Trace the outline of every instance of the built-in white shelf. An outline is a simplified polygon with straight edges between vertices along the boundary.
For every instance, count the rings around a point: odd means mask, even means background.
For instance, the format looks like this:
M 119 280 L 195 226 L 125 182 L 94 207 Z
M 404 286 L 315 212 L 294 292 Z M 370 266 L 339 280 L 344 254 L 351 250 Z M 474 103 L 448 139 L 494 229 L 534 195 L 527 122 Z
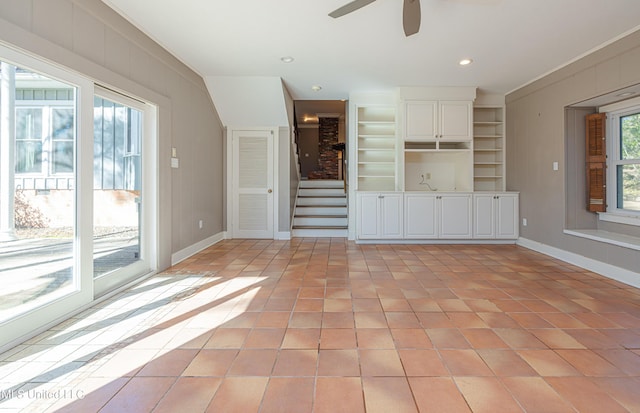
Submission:
M 474 109 L 474 119 L 473 123 L 474 131 L 473 154 L 473 164 L 474 190 L 479 191 L 503 191 L 505 187 L 504 173 L 505 175 L 504 160 L 505 156 L 504 149 L 504 107 L 500 106 L 476 106 Z
M 362 191 L 381 190 L 395 190 L 396 180 L 396 130 L 395 107 L 389 106 L 362 106 L 357 108 L 357 162 L 358 190 Z

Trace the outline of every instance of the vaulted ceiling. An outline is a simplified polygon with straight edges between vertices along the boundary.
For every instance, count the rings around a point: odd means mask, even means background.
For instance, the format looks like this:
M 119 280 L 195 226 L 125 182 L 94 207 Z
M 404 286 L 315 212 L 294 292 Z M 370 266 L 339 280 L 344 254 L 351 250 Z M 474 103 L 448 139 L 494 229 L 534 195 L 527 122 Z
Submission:
M 327 15 L 350 0 L 180 0 L 102 0 L 113 8 L 205 78 L 218 76 L 279 77 L 293 98 L 297 100 L 345 99 L 354 91 L 379 91 L 401 86 L 475 86 L 487 93 L 505 94 L 638 28 L 640 23 L 640 0 L 421 0 L 422 23 L 419 33 L 406 38 L 402 29 L 402 0 L 379 0 L 335 20 Z M 463 58 L 473 59 L 473 64 L 463 67 L 457 63 Z M 292 63 L 282 62 L 282 57 L 293 57 Z M 312 90 L 312 86 L 321 86 L 319 91 Z

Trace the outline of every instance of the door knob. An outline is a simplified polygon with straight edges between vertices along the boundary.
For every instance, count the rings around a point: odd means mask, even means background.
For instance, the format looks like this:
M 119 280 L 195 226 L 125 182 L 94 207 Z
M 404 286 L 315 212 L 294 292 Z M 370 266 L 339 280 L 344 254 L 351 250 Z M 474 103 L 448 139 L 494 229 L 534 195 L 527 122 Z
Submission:
M 272 189 L 268 189 L 268 193 L 272 193 L 273 192 Z

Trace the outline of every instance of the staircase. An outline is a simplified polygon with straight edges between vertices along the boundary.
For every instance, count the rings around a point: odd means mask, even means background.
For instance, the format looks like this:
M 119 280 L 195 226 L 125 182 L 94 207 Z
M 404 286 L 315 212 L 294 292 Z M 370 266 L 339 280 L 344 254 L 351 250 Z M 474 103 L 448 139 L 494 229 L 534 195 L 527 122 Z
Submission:
M 292 232 L 292 237 L 347 237 L 348 220 L 347 209 L 347 199 L 344 189 L 344 183 L 340 180 L 302 180 L 299 187 L 293 223 Z

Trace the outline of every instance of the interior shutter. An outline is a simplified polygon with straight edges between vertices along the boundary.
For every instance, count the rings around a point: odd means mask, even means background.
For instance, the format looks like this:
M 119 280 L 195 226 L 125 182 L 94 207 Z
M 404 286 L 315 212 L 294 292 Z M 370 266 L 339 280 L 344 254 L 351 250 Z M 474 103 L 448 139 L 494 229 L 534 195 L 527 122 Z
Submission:
M 606 113 L 597 113 L 586 116 L 586 167 L 587 189 L 587 210 L 593 212 L 606 212 L 606 206 Z

